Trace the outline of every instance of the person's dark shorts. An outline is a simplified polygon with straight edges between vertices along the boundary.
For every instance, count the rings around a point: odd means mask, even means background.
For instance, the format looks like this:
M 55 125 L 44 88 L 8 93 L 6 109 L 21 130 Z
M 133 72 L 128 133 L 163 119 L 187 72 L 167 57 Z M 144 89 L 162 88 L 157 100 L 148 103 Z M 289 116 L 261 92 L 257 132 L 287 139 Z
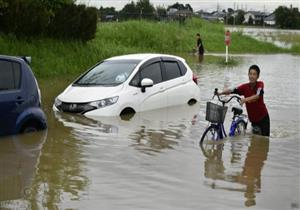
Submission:
M 198 51 L 199 55 L 203 55 L 204 54 L 204 50 L 203 47 L 199 47 Z
M 253 131 L 254 134 L 256 134 L 264 136 L 270 136 L 270 121 L 269 114 L 267 114 L 262 120 L 256 123 L 252 123 Z

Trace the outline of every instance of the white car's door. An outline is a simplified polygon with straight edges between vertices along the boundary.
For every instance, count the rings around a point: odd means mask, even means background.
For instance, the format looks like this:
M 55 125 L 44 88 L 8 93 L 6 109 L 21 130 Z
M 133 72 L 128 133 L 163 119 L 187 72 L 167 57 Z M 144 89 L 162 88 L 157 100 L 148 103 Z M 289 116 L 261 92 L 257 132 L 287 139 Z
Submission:
M 167 106 L 167 96 L 165 90 L 164 83 L 162 78 L 161 65 L 160 61 L 154 61 L 154 62 L 142 67 L 139 71 L 135 76 L 131 82 L 135 86 L 135 91 L 132 95 L 132 100 L 138 102 L 137 109 L 138 107 L 138 111 L 143 111 L 155 109 L 162 108 Z M 152 79 L 153 83 L 153 87 L 146 87 L 144 93 L 142 90 L 139 86 L 140 85 L 140 81 L 145 78 Z M 133 88 L 132 86 L 131 89 Z
M 189 83 L 189 79 L 185 76 L 182 75 L 187 71 L 185 70 L 181 70 L 180 66 L 176 60 L 164 60 L 163 63 L 165 79 L 164 86 L 166 92 L 167 98 L 167 106 L 174 106 L 182 104 L 189 102 L 188 101 L 191 97 L 190 89 L 188 83 Z

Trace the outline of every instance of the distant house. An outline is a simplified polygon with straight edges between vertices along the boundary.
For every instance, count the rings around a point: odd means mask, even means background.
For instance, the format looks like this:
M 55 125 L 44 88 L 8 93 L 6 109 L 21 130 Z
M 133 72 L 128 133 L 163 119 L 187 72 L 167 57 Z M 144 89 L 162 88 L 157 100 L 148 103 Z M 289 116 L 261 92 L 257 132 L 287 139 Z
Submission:
M 275 13 L 273 13 L 269 15 L 264 18 L 264 23 L 267 25 L 274 26 L 276 24 L 275 17 Z
M 217 11 L 215 11 L 211 13 L 202 11 L 201 9 L 200 11 L 196 12 L 197 15 L 204 19 L 211 21 L 221 21 L 223 22 L 226 15 L 226 13 Z
M 107 22 L 118 21 L 118 19 L 116 15 L 112 15 L 108 14 L 109 15 L 104 15 L 99 17 L 99 20 L 102 22 Z
M 170 8 L 167 12 L 167 14 L 168 18 L 172 20 L 176 20 L 184 18 L 184 19 L 187 18 L 191 17 L 193 14 L 193 12 L 189 10 L 185 9 L 183 10 L 179 10 L 175 8 Z
M 212 12 L 212 16 L 216 17 L 216 19 L 222 22 L 224 21 L 226 14 L 225 12 L 221 11 L 214 11 L 216 12 Z
M 245 13 L 244 18 L 244 23 L 248 23 L 251 16 L 252 21 L 253 19 L 253 24 L 257 24 L 261 23 L 266 16 L 266 14 L 262 12 L 258 11 L 249 11 Z
M 115 15 L 107 15 L 104 17 L 104 21 L 111 22 L 112 21 L 116 21 L 117 19 Z

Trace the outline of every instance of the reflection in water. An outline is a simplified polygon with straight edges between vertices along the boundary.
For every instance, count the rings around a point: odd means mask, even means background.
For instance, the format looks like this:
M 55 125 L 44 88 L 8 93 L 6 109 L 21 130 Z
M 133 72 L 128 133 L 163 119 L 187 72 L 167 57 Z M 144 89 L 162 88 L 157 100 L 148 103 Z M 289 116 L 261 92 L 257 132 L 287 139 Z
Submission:
M 5 137 L 0 138 L 0 209 L 5 208 L 10 208 L 14 200 L 24 199 L 29 193 L 32 186 L 32 183 L 39 160 L 41 150 L 45 141 L 47 137 L 47 131 L 48 130 L 44 131 L 13 136 Z
M 264 163 L 267 159 L 269 148 L 269 139 L 259 136 L 253 135 L 249 146 L 246 146 L 248 150 L 246 155 L 242 154 L 245 146 L 238 140 L 230 141 L 231 147 L 230 153 L 229 163 L 224 162 L 223 154 L 224 150 L 224 144 L 214 144 L 209 147 L 205 147 L 205 145 L 200 145 L 203 154 L 206 158 L 204 165 L 205 169 L 204 176 L 212 180 L 212 183 L 205 183 L 214 189 L 219 189 L 231 191 L 237 191 L 244 192 L 245 202 L 245 206 L 251 206 L 256 205 L 255 194 L 261 192 L 261 174 Z M 232 184 L 227 186 L 226 182 L 235 183 L 240 185 L 234 188 Z M 242 160 L 244 155 L 245 155 L 245 161 Z M 226 164 L 230 164 L 229 165 L 225 167 Z M 241 169 L 238 171 L 235 169 Z M 219 181 L 226 181 L 222 182 Z
M 244 205 L 249 206 L 255 205 L 255 194 L 256 192 L 260 192 L 261 188 L 261 173 L 264 163 L 267 159 L 267 155 L 269 150 L 269 139 L 263 139 L 265 138 L 260 139 L 259 137 L 256 137 L 251 140 L 251 143 L 248 149 L 247 156 L 245 161 L 243 170 L 241 176 L 238 181 L 243 184 L 247 186 L 245 194 L 246 201 Z
M 64 126 L 68 127 L 73 128 L 74 132 L 79 135 L 81 134 L 84 135 L 95 135 L 103 133 L 118 133 L 118 127 L 112 124 L 106 123 L 104 123 L 95 119 L 87 118 L 85 116 L 79 115 L 69 114 L 57 112 L 54 113 L 56 117 Z M 109 120 L 117 120 L 117 118 L 112 118 Z M 83 137 L 85 136 L 80 136 Z
M 106 134 L 113 134 L 125 140 L 130 139 L 136 141 L 130 144 L 130 145 L 139 151 L 148 154 L 154 154 L 164 149 L 172 149 L 174 145 L 178 144 L 177 140 L 183 136 L 183 132 L 186 127 L 186 121 L 193 123 L 194 120 L 199 108 L 196 104 L 189 106 L 187 105 L 171 107 L 162 109 L 143 112 L 123 117 L 115 116 L 117 117 L 100 117 L 88 118 L 78 115 L 73 115 L 62 113 L 55 113 L 56 117 L 65 126 L 72 128 L 74 135 L 78 138 L 88 140 L 100 140 Z
M 78 141 L 72 137 L 72 134 L 68 128 L 63 126 L 62 123 L 50 123 L 51 125 L 50 130 L 58 132 L 52 132 L 50 139 L 49 136 L 44 146 L 42 152 L 37 168 L 38 168 L 28 199 L 30 200 L 31 205 L 31 209 L 57 209 L 59 203 L 65 202 L 69 199 L 78 200 L 81 196 L 81 192 L 83 192 L 88 184 L 88 180 L 84 173 L 85 169 L 84 167 L 85 163 L 82 153 L 84 142 Z
M 179 143 L 175 140 L 181 139 L 179 138 L 182 137 L 182 130 L 180 129 L 173 130 L 169 129 L 158 130 L 156 131 L 151 129 L 147 129 L 145 126 L 141 126 L 139 131 L 135 132 L 130 135 L 130 138 L 136 140 L 136 143 L 132 145 L 137 149 L 137 150 L 147 154 L 153 154 L 153 152 L 159 152 L 164 149 L 173 149 L 173 146 L 178 144 Z
M 204 55 L 203 54 L 199 54 L 198 57 L 199 64 L 200 63 L 202 63 L 204 59 Z

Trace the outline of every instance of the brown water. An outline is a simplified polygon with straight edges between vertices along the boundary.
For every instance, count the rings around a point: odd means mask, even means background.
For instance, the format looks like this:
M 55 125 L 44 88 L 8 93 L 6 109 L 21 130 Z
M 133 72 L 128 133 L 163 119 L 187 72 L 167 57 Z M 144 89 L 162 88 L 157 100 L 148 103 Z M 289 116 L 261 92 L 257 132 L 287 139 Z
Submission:
M 269 28 L 261 27 L 263 28 L 251 27 L 232 27 L 230 26 L 225 28 L 229 29 L 227 30 L 241 32 L 243 35 L 247 35 L 264 42 L 269 42 L 279 47 L 284 48 L 291 48 L 295 43 L 296 45 L 296 41 L 291 41 L 294 39 L 291 37 L 296 37 L 300 35 L 300 30 L 293 30 L 283 29 Z M 281 36 L 285 37 L 287 37 L 283 39 L 279 37 L 283 37 Z M 290 36 L 289 40 L 285 39 Z
M 118 117 L 93 120 L 76 115 L 62 114 L 54 114 L 51 107 L 55 96 L 64 89 L 71 80 L 62 78 L 48 81 L 43 80 L 39 81 L 43 96 L 43 108 L 47 114 L 49 127 L 48 131 L 25 135 L 0 138 L 0 209 L 165 209 L 241 209 L 248 205 L 254 209 L 298 209 L 300 202 L 299 140 L 300 134 L 299 103 L 300 56 L 280 55 L 249 55 L 241 57 L 241 64 L 231 68 L 202 64 L 193 64 L 193 68 L 198 74 L 202 100 L 194 106 L 184 106 L 136 114 L 131 119 L 123 120 Z M 247 68 L 254 63 L 258 64 L 262 69 L 261 78 L 265 83 L 265 101 L 269 110 L 271 119 L 271 135 L 269 139 L 259 137 L 247 132 L 246 136 L 229 139 L 209 150 L 202 150 L 198 143 L 201 135 L 207 125 L 205 118 L 205 102 L 210 99 L 214 87 L 233 86 L 247 81 Z M 230 118 L 229 113 L 226 119 L 226 127 L 228 131 Z

